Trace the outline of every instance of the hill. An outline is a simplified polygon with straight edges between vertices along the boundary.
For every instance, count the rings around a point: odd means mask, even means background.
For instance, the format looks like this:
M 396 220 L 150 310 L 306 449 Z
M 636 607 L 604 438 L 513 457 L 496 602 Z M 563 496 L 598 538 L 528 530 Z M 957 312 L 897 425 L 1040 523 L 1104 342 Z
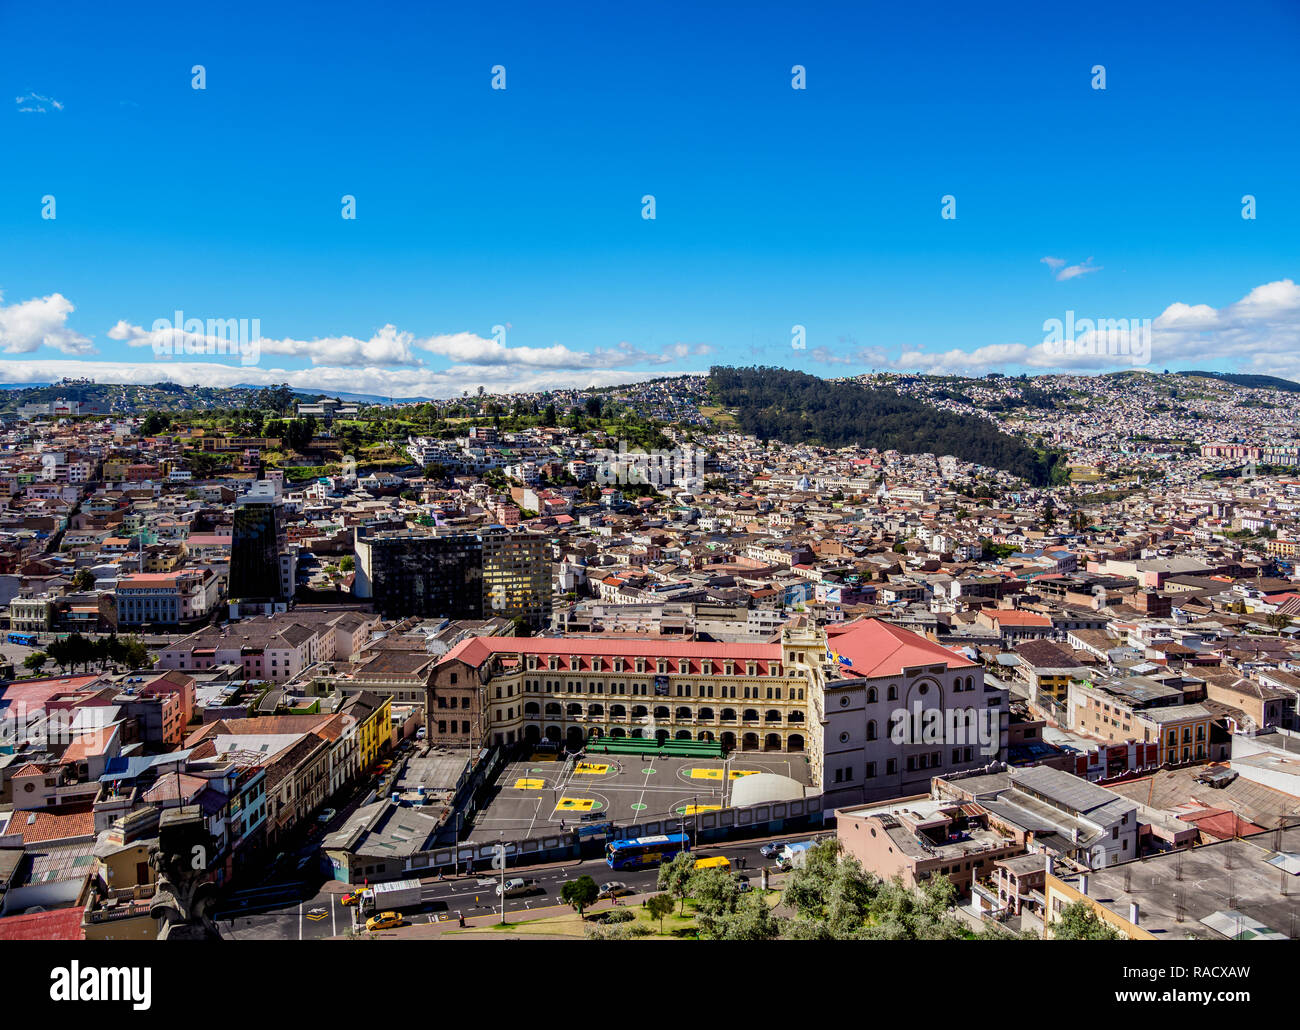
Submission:
M 809 442 L 834 447 L 853 445 L 911 453 L 949 454 L 966 461 L 1005 470 L 1036 486 L 1063 480 L 1067 474 L 1061 453 L 1036 452 L 1018 437 L 1003 432 L 983 418 L 940 410 L 892 390 L 847 382 L 830 382 L 804 373 L 777 368 L 741 368 L 715 367 L 710 372 L 709 393 L 715 404 L 733 410 L 741 429 L 764 440 L 776 439 L 791 443 Z
M 1187 377 L 1209 378 L 1248 388 L 1272 389 L 1287 392 L 1300 392 L 1300 384 L 1291 380 L 1267 375 L 1218 372 L 1210 371 L 1179 371 L 1177 375 Z

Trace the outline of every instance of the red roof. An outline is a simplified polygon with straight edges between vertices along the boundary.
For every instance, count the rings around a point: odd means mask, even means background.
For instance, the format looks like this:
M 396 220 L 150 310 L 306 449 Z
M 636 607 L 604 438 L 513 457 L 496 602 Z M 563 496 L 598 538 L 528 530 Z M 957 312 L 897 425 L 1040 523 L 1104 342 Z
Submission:
M 557 657 L 557 671 L 591 670 L 593 658 L 668 659 L 670 674 L 702 675 L 702 661 L 755 661 L 757 675 L 766 675 L 782 661 L 782 644 L 765 642 L 745 643 L 691 641 L 621 636 L 598 638 L 551 638 L 473 637 L 459 643 L 438 662 L 458 660 L 476 668 L 495 655 L 535 655 L 542 658 Z M 903 668 L 943 663 L 950 668 L 974 667 L 976 663 L 917 634 L 876 619 L 868 619 L 828 628 L 830 647 L 854 663 L 844 671 L 851 676 L 880 677 L 901 674 Z M 688 668 L 683 673 L 677 663 L 686 659 Z M 658 668 L 648 665 L 645 674 L 654 675 Z M 715 665 L 714 672 L 721 675 L 722 670 Z M 602 671 L 613 671 L 607 663 Z M 545 665 L 539 671 L 550 671 Z
M 85 937 L 82 928 L 82 911 L 78 906 L 37 913 L 11 916 L 0 918 L 0 941 L 57 940 L 81 940 Z
M 976 663 L 916 633 L 874 618 L 870 618 L 839 626 L 828 627 L 828 647 L 851 661 L 853 665 L 844 667 L 845 676 L 870 678 L 902 675 L 903 669 L 943 663 L 950 668 L 974 667 Z
M 95 834 L 94 812 L 89 805 L 75 809 L 50 810 L 44 809 L 15 811 L 7 828 L 8 834 L 20 834 L 25 845 L 80 838 L 93 838 Z
M 477 668 L 493 655 L 536 655 L 543 658 L 557 656 L 559 670 L 570 670 L 572 656 L 577 658 L 576 668 L 591 670 L 593 658 L 612 659 L 616 657 L 631 659 L 642 657 L 651 659 L 688 660 L 690 674 L 700 675 L 700 662 L 704 659 L 745 661 L 752 660 L 759 663 L 759 674 L 766 674 L 766 662 L 779 663 L 783 657 L 780 643 L 733 643 L 669 640 L 621 636 L 617 638 L 551 638 L 473 637 L 459 643 L 441 659 L 439 663 L 457 659 Z M 679 674 L 675 660 L 669 670 L 674 674 Z M 657 669 L 648 666 L 646 674 L 654 674 Z

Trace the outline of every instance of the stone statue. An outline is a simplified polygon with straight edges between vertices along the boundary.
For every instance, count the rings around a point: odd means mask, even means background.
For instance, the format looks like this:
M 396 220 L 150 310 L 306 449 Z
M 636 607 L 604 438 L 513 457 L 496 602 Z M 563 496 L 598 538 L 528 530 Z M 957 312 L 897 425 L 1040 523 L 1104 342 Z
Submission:
M 149 863 L 157 874 L 157 889 L 150 905 L 150 916 L 159 921 L 158 940 L 219 940 L 221 935 L 210 914 L 216 900 L 217 887 L 209 878 L 210 863 L 215 859 L 215 846 L 198 806 L 187 806 L 166 811 L 160 817 L 158 843 L 150 850 Z

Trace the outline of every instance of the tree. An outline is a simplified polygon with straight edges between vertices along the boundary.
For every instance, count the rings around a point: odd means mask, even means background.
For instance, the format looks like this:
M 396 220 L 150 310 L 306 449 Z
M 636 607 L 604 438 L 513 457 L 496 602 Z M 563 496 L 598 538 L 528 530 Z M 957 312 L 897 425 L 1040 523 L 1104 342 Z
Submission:
M 694 858 L 690 852 L 683 851 L 678 853 L 671 861 L 661 864 L 659 870 L 657 884 L 658 889 L 666 892 L 680 901 L 682 914 L 684 914 L 685 902 L 690 892 L 690 884 L 694 871 Z
M 1100 920 L 1089 905 L 1083 901 L 1077 901 L 1065 907 L 1061 912 L 1058 920 L 1051 925 L 1051 939 L 1062 940 L 1116 940 L 1121 938 L 1120 933 L 1107 923 Z
M 26 656 L 23 660 L 24 667 L 31 670 L 36 673 L 39 674 L 43 666 L 50 660 L 50 656 L 42 652 L 34 652 Z
M 784 925 L 783 921 L 774 916 L 763 892 L 751 891 L 742 895 L 733 911 L 718 917 L 701 917 L 701 936 L 713 940 L 744 941 L 771 940 L 781 935 Z
M 80 569 L 72 576 L 72 584 L 75 589 L 82 591 L 86 591 L 92 589 L 95 584 L 95 578 L 93 573 L 88 569 Z
M 561 900 L 577 909 L 581 919 L 585 919 L 584 909 L 598 899 L 599 889 L 593 878 L 587 874 L 572 880 L 566 881 L 561 888 Z
M 695 872 L 690 879 L 688 886 L 688 894 L 695 901 L 699 912 L 715 916 L 726 914 L 734 911 L 741 892 L 736 877 L 727 870 L 712 868 Z
M 147 648 L 142 641 L 135 637 L 131 637 L 126 641 L 123 660 L 130 670 L 136 670 L 152 663 Z
M 1280 612 L 1271 612 L 1266 617 L 1266 622 L 1268 626 L 1276 631 L 1280 631 L 1286 628 L 1290 623 L 1290 617 Z
M 673 897 L 665 893 L 653 895 L 646 900 L 645 906 L 651 918 L 658 920 L 661 934 L 663 930 L 663 921 L 666 916 L 671 913 L 675 905 Z
M 344 555 L 340 562 L 340 570 L 345 573 L 354 571 L 355 567 L 355 557 L 352 555 Z

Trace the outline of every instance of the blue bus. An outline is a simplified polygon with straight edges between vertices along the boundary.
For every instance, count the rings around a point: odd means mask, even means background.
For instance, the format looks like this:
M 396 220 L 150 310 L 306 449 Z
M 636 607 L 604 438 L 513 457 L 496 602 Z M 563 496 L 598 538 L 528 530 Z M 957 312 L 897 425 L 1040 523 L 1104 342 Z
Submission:
M 35 646 L 37 642 L 36 634 L 17 632 L 9 632 L 7 635 L 7 641 L 11 643 L 29 646 Z
M 671 834 L 612 841 L 607 845 L 606 863 L 613 869 L 639 868 L 658 864 L 671 859 L 681 852 L 690 850 L 689 839 L 685 834 Z

